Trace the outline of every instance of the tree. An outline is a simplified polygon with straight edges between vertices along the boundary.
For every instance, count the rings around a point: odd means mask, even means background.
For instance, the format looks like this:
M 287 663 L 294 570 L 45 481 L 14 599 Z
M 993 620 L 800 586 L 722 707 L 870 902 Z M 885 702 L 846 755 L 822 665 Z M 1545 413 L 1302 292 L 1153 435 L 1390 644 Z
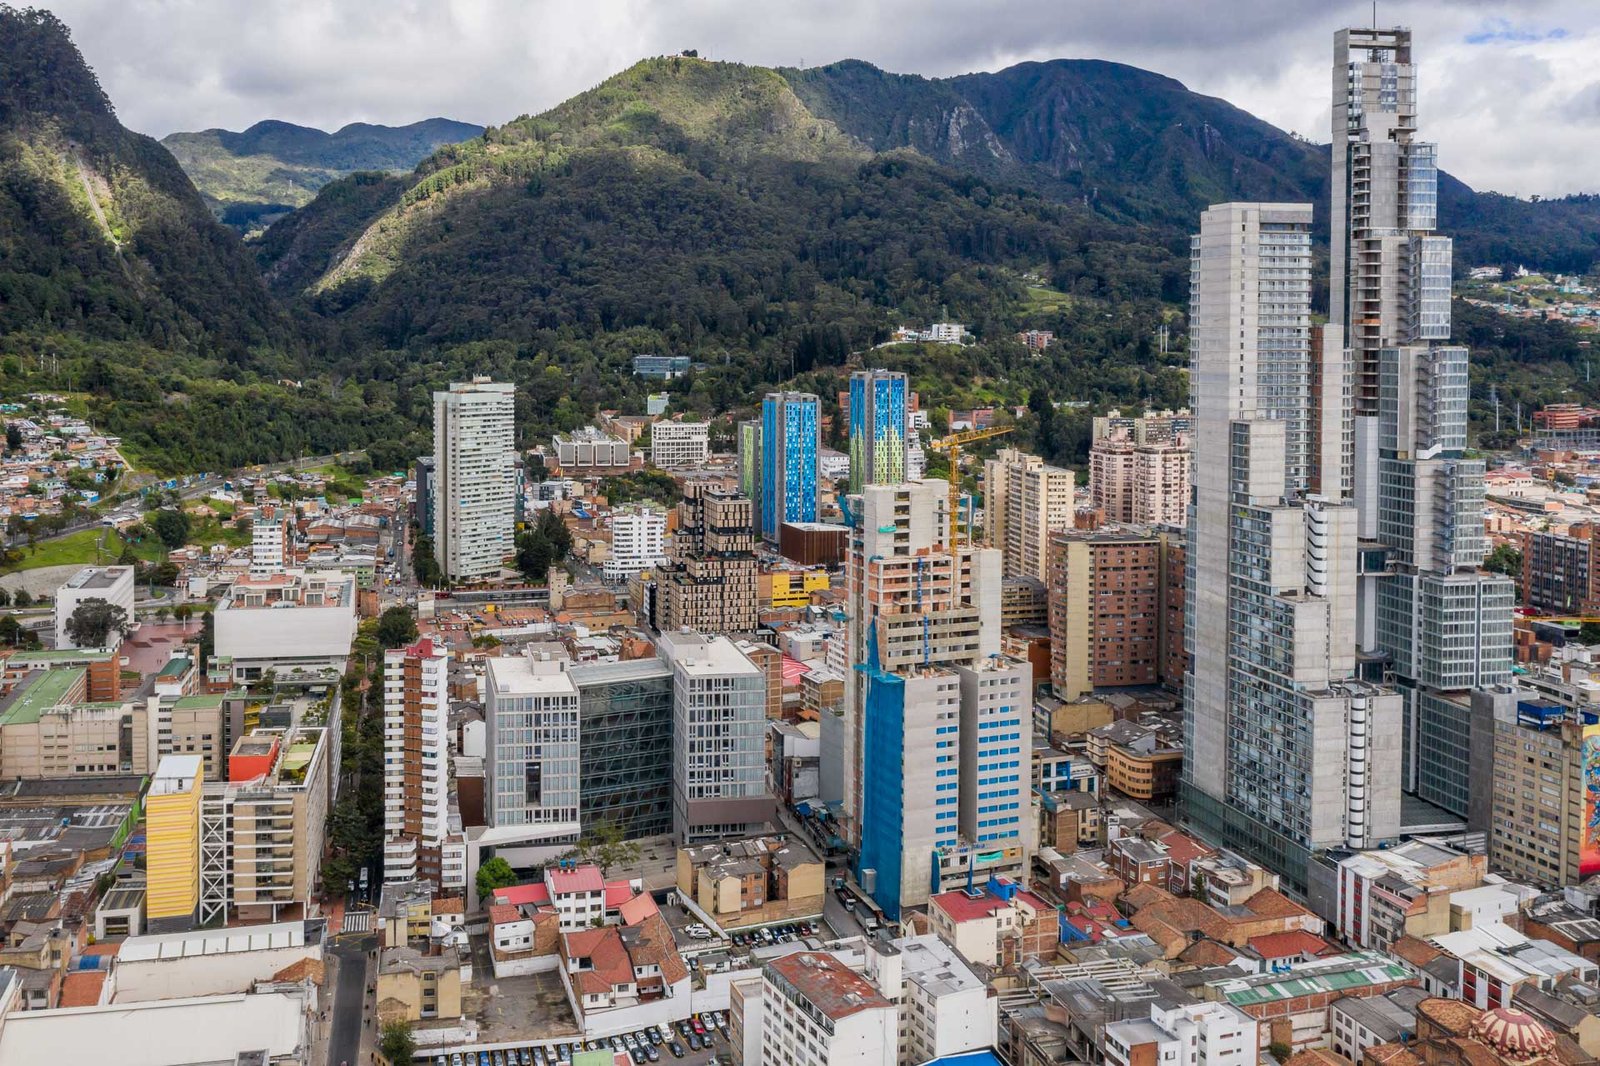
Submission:
M 0 607 L 10 606 L 11 602 L 11 596 L 10 591 L 4 588 L 0 588 Z
M 173 613 L 176 620 L 182 623 L 186 623 L 192 618 L 194 611 L 193 606 L 188 604 L 181 604 L 174 608 Z
M 540 530 L 536 529 L 522 533 L 517 540 L 516 567 L 528 582 L 538 584 L 546 581 L 549 568 L 555 556 L 551 545 Z
M 1523 553 L 1509 543 L 1496 546 L 1485 560 L 1483 566 L 1488 571 L 1502 574 L 1520 580 L 1522 573 Z
M 639 844 L 627 839 L 623 828 L 615 823 L 604 822 L 594 826 L 590 831 L 582 835 L 574 848 L 563 857 L 598 866 L 603 874 L 613 867 L 629 866 L 638 862 L 640 855 Z
M 33 605 L 35 599 L 29 591 L 24 588 L 19 588 L 13 596 L 13 602 L 16 607 L 27 607 Z
M 199 647 L 202 670 L 206 667 L 214 653 L 215 630 L 214 625 L 214 613 L 207 611 L 202 617 Z
M 149 523 L 158 538 L 170 549 L 180 548 L 187 542 L 190 531 L 190 519 L 187 513 L 176 509 L 162 509 L 155 512 Z
M 0 617 L 0 643 L 8 647 L 15 647 L 24 642 L 27 632 L 13 614 L 8 613 Z
M 553 509 L 547 509 L 540 513 L 535 529 L 548 542 L 556 562 L 565 559 L 573 548 L 573 535 L 563 519 Z
M 157 608 L 155 612 L 155 617 L 158 623 L 165 623 L 170 616 L 171 612 L 167 606 L 164 605 Z
M 133 628 L 126 611 L 121 607 L 102 598 L 94 597 L 81 601 L 66 622 L 66 633 L 77 647 L 107 647 L 114 633 L 119 639 Z
M 23 445 L 23 439 L 20 426 L 14 422 L 8 422 L 5 431 L 7 452 L 15 452 L 21 449 Z
M 385 610 L 379 618 L 376 629 L 376 637 L 380 646 L 385 649 L 392 649 L 414 641 L 419 634 L 415 619 L 409 608 L 402 606 L 394 606 Z
M 379 1045 L 379 1052 L 394 1066 L 408 1066 L 412 1061 L 416 1046 L 409 1021 L 396 1020 L 383 1024 Z
M 517 875 L 504 858 L 495 856 L 483 863 L 477 872 L 475 882 L 480 900 L 488 898 L 497 889 L 515 885 L 518 881 Z
M 1600 623 L 1590 622 L 1581 623 L 1576 642 L 1586 647 L 1600 644 Z

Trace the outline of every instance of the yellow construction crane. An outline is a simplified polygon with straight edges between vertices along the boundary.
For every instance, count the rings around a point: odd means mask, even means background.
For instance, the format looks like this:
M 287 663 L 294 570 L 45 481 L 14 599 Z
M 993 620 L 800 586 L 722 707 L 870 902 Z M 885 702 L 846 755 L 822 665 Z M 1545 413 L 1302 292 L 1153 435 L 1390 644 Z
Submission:
M 999 436 L 1013 432 L 1014 426 L 1002 426 L 956 432 L 931 442 L 930 447 L 947 453 L 949 464 L 949 513 L 952 547 L 962 542 L 957 519 L 959 500 L 960 475 L 959 470 L 959 458 L 962 445 Z

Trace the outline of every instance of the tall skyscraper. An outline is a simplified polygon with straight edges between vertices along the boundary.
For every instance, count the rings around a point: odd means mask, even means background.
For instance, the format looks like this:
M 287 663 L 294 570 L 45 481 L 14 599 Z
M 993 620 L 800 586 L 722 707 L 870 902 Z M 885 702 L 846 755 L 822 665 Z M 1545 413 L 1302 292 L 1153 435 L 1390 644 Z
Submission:
M 1514 586 L 1509 579 L 1479 572 L 1487 548 L 1482 522 L 1484 463 L 1465 457 L 1469 392 L 1467 348 L 1449 345 L 1452 241 L 1433 233 L 1437 211 L 1437 146 L 1418 139 L 1417 80 L 1409 29 L 1344 29 L 1336 34 L 1333 81 L 1333 192 L 1330 330 L 1342 325 L 1354 374 L 1354 486 L 1363 546 L 1357 617 L 1363 676 L 1392 676 L 1406 698 L 1405 788 L 1463 817 L 1468 809 L 1469 691 L 1509 677 Z
M 497 577 L 507 556 L 512 552 L 516 502 L 516 458 L 514 444 L 514 385 L 479 377 L 468 383 L 453 383 L 447 391 L 434 393 L 434 547 L 441 570 L 450 581 L 467 581 Z
M 1045 583 L 1049 578 L 1049 540 L 1052 533 L 1073 526 L 1075 476 L 1072 471 L 1045 463 L 1041 458 L 1008 447 L 984 463 L 984 522 L 986 543 L 1002 551 L 1005 577 L 1028 577 Z
M 678 527 L 673 539 L 672 561 L 660 570 L 658 585 L 658 625 L 664 631 L 686 628 L 712 633 L 753 633 L 758 622 L 758 563 L 756 553 L 752 502 L 742 494 L 720 491 L 690 480 L 685 487 L 685 496 L 677 507 Z
M 850 492 L 859 493 L 866 484 L 893 484 L 906 479 L 907 377 L 900 372 L 877 369 L 852 372 L 849 384 L 849 424 Z
M 1210 207 L 1191 246 L 1191 378 L 1195 424 L 1194 500 L 1188 554 L 1186 641 L 1191 661 L 1184 692 L 1186 738 L 1184 801 L 1188 818 L 1207 835 L 1273 866 L 1293 885 L 1304 885 L 1306 862 L 1313 851 L 1334 846 L 1369 847 L 1399 832 L 1400 697 L 1355 678 L 1356 513 L 1329 477 L 1324 496 L 1306 492 L 1313 465 L 1339 467 L 1312 432 L 1310 310 L 1312 207 L 1300 204 L 1231 203 Z M 1324 346 L 1322 379 L 1343 381 L 1342 347 Z M 1324 389 L 1322 421 L 1342 422 L 1341 389 Z
M 448 830 L 449 801 L 447 651 L 426 637 L 409 646 L 386 651 L 384 666 L 384 880 L 397 882 L 421 879 L 441 885 L 441 848 Z
M 812 394 L 785 391 L 767 394 L 763 402 L 760 447 L 761 482 L 759 503 L 762 535 L 767 541 L 776 542 L 783 523 L 816 521 L 817 512 L 817 465 L 819 445 L 820 407 L 818 398 Z
M 938 479 L 867 487 L 860 497 L 847 560 L 846 689 L 841 716 L 824 715 L 824 748 L 839 752 L 847 833 L 858 846 L 857 878 L 892 918 L 936 892 L 962 886 L 969 875 L 1024 874 L 1034 842 L 1026 788 L 1013 779 L 1031 758 L 1031 673 L 1025 664 L 1000 656 L 1002 567 L 999 550 L 968 545 L 951 547 L 948 484 Z

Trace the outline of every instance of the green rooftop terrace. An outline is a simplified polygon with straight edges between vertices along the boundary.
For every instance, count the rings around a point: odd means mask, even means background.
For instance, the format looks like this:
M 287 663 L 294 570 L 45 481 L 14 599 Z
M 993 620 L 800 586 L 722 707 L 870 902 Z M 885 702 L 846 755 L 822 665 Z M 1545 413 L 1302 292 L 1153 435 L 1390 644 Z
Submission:
M 25 680 L 13 694 L 8 704 L 0 715 L 0 727 L 12 725 L 37 723 L 44 712 L 67 701 L 67 697 L 84 678 L 86 671 L 83 667 L 46 670 L 33 680 Z

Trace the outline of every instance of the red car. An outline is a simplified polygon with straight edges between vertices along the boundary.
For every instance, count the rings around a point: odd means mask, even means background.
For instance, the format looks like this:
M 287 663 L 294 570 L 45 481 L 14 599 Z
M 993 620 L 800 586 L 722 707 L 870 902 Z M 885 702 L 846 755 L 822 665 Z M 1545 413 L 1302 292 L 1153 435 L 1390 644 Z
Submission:
M 701 1035 L 705 1034 L 705 1028 L 698 1016 L 691 1018 L 691 1024 L 696 1034 Z

